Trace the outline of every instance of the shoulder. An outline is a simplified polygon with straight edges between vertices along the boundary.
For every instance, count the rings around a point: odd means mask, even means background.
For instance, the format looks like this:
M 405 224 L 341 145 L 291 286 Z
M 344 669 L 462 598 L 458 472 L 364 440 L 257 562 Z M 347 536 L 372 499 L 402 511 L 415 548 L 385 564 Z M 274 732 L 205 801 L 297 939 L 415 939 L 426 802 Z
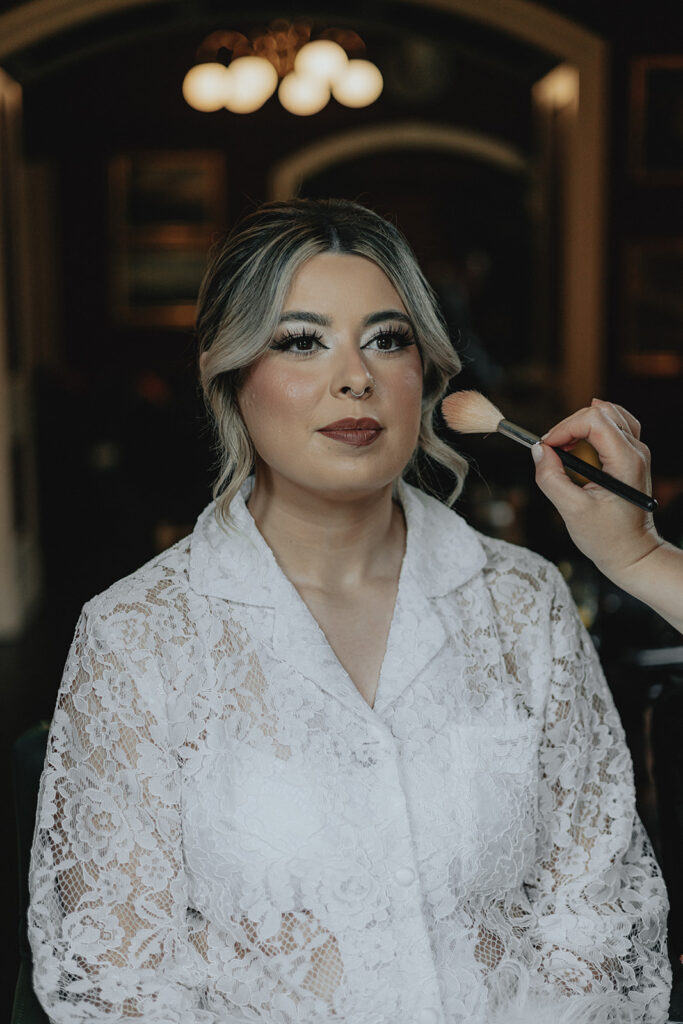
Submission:
M 551 562 L 530 549 L 485 535 L 470 525 L 460 512 L 435 498 L 412 487 L 404 487 L 405 504 L 411 525 L 416 527 L 416 553 L 419 560 L 419 570 L 434 594 L 445 593 L 466 583 L 480 572 L 493 593 L 512 600 L 526 593 L 537 598 L 545 592 L 549 594 L 565 584 L 560 573 Z
M 83 607 L 81 623 L 89 635 L 116 645 L 122 643 L 129 651 L 132 647 L 147 648 L 156 646 L 160 628 L 177 633 L 182 631 L 182 619 L 187 618 L 190 538 L 186 537 L 145 564 L 92 598 Z
M 552 646 L 568 655 L 581 651 L 593 655 L 593 645 L 583 624 L 576 603 L 567 583 L 558 568 L 550 561 L 529 549 L 494 538 L 481 536 L 482 545 L 488 554 L 484 573 L 499 624 L 499 632 L 520 635 L 526 631 L 521 627 L 528 626 L 536 633 L 540 632 Z
M 486 555 L 484 570 L 491 584 L 506 582 L 538 593 L 545 591 L 553 592 L 564 587 L 564 581 L 557 567 L 546 558 L 526 547 L 478 533 L 479 538 Z

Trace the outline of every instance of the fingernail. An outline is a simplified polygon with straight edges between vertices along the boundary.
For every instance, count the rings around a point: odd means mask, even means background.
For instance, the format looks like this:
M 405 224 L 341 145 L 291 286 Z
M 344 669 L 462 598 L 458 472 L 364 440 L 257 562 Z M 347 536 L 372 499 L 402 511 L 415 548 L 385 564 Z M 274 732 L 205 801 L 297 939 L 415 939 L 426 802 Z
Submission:
M 550 430 L 543 435 L 541 437 L 541 441 L 543 441 L 549 436 Z
M 541 460 L 544 454 L 543 445 L 539 443 L 537 443 L 531 446 L 531 450 L 532 458 L 537 465 Z

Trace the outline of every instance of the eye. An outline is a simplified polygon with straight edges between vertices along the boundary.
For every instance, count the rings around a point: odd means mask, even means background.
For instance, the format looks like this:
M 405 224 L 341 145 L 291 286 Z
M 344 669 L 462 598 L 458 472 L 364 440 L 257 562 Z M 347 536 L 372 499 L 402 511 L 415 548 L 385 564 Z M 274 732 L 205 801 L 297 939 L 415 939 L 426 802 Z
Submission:
M 321 347 L 322 336 L 314 331 L 307 331 L 302 329 L 292 333 L 288 333 L 272 342 L 270 346 L 271 350 L 290 352 L 296 356 L 308 356 L 313 354 L 317 348 Z
M 384 328 L 377 332 L 363 347 L 366 348 L 373 346 L 380 352 L 387 353 L 395 352 L 415 344 L 415 340 L 412 331 L 407 327 L 397 327 L 388 329 Z

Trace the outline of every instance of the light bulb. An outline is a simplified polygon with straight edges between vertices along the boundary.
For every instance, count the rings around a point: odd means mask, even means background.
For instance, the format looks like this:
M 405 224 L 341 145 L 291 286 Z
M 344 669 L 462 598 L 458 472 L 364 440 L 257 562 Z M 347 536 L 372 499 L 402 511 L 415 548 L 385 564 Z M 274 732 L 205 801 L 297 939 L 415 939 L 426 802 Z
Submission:
M 260 108 L 274 92 L 277 86 L 278 76 L 274 67 L 266 58 L 255 56 L 243 56 L 233 60 L 227 70 L 228 89 L 225 93 L 223 105 L 232 112 L 245 114 L 253 112 Z
M 576 68 L 568 65 L 559 65 L 552 70 L 541 82 L 543 94 L 557 109 L 578 101 L 579 91 L 579 75 Z
M 222 64 L 215 62 L 208 62 L 196 65 L 188 71 L 183 81 L 182 90 L 183 96 L 188 104 L 197 110 L 208 112 L 216 111 L 223 107 L 226 93 L 227 77 L 227 70 Z
M 301 116 L 307 116 L 318 112 L 328 103 L 330 96 L 330 90 L 328 85 L 320 79 L 307 76 L 295 72 L 291 72 L 281 80 L 278 92 L 278 96 L 283 107 L 291 113 Z
M 321 39 L 306 44 L 299 50 L 294 62 L 294 70 L 298 73 L 320 79 L 327 83 L 333 83 L 345 72 L 349 62 L 346 52 L 339 44 L 331 40 Z
M 337 101 L 345 106 L 357 108 L 366 106 L 374 102 L 382 92 L 383 86 L 383 79 L 380 71 L 372 62 L 360 59 L 349 60 L 347 69 L 343 75 L 332 84 L 332 94 Z

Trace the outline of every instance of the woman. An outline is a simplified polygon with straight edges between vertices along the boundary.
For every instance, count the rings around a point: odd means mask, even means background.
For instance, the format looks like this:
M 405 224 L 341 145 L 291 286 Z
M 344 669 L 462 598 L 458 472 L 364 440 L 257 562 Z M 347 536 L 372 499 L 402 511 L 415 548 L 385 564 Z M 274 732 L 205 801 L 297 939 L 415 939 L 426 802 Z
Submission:
M 223 465 L 214 497 L 191 536 L 85 606 L 65 671 L 43 778 L 33 864 L 30 921 L 37 993 L 54 1021 L 142 1019 L 167 1024 L 348 1021 L 356 1024 L 663 1021 L 667 1012 L 666 896 L 650 846 L 635 812 L 629 755 L 593 649 L 556 569 L 533 553 L 479 535 L 445 505 L 400 479 L 419 448 L 455 473 L 460 488 L 465 464 L 431 431 L 432 412 L 459 365 L 425 282 L 398 230 L 351 202 L 299 200 L 255 210 L 220 248 L 202 286 L 198 318 L 201 378 L 217 427 Z
M 613 476 L 650 493 L 650 451 L 640 439 L 640 423 L 629 411 L 615 404 L 593 398 L 590 407 L 579 410 L 556 425 L 544 437 L 546 444 L 533 446 L 531 450 L 537 465 L 536 478 L 538 485 L 562 515 L 574 542 L 613 583 L 650 606 L 678 630 L 683 632 L 683 550 L 658 537 L 652 516 L 596 485 L 590 484 L 578 489 L 564 473 L 561 462 L 549 446 L 572 447 L 581 439 L 589 440 L 596 449 L 602 463 Z

